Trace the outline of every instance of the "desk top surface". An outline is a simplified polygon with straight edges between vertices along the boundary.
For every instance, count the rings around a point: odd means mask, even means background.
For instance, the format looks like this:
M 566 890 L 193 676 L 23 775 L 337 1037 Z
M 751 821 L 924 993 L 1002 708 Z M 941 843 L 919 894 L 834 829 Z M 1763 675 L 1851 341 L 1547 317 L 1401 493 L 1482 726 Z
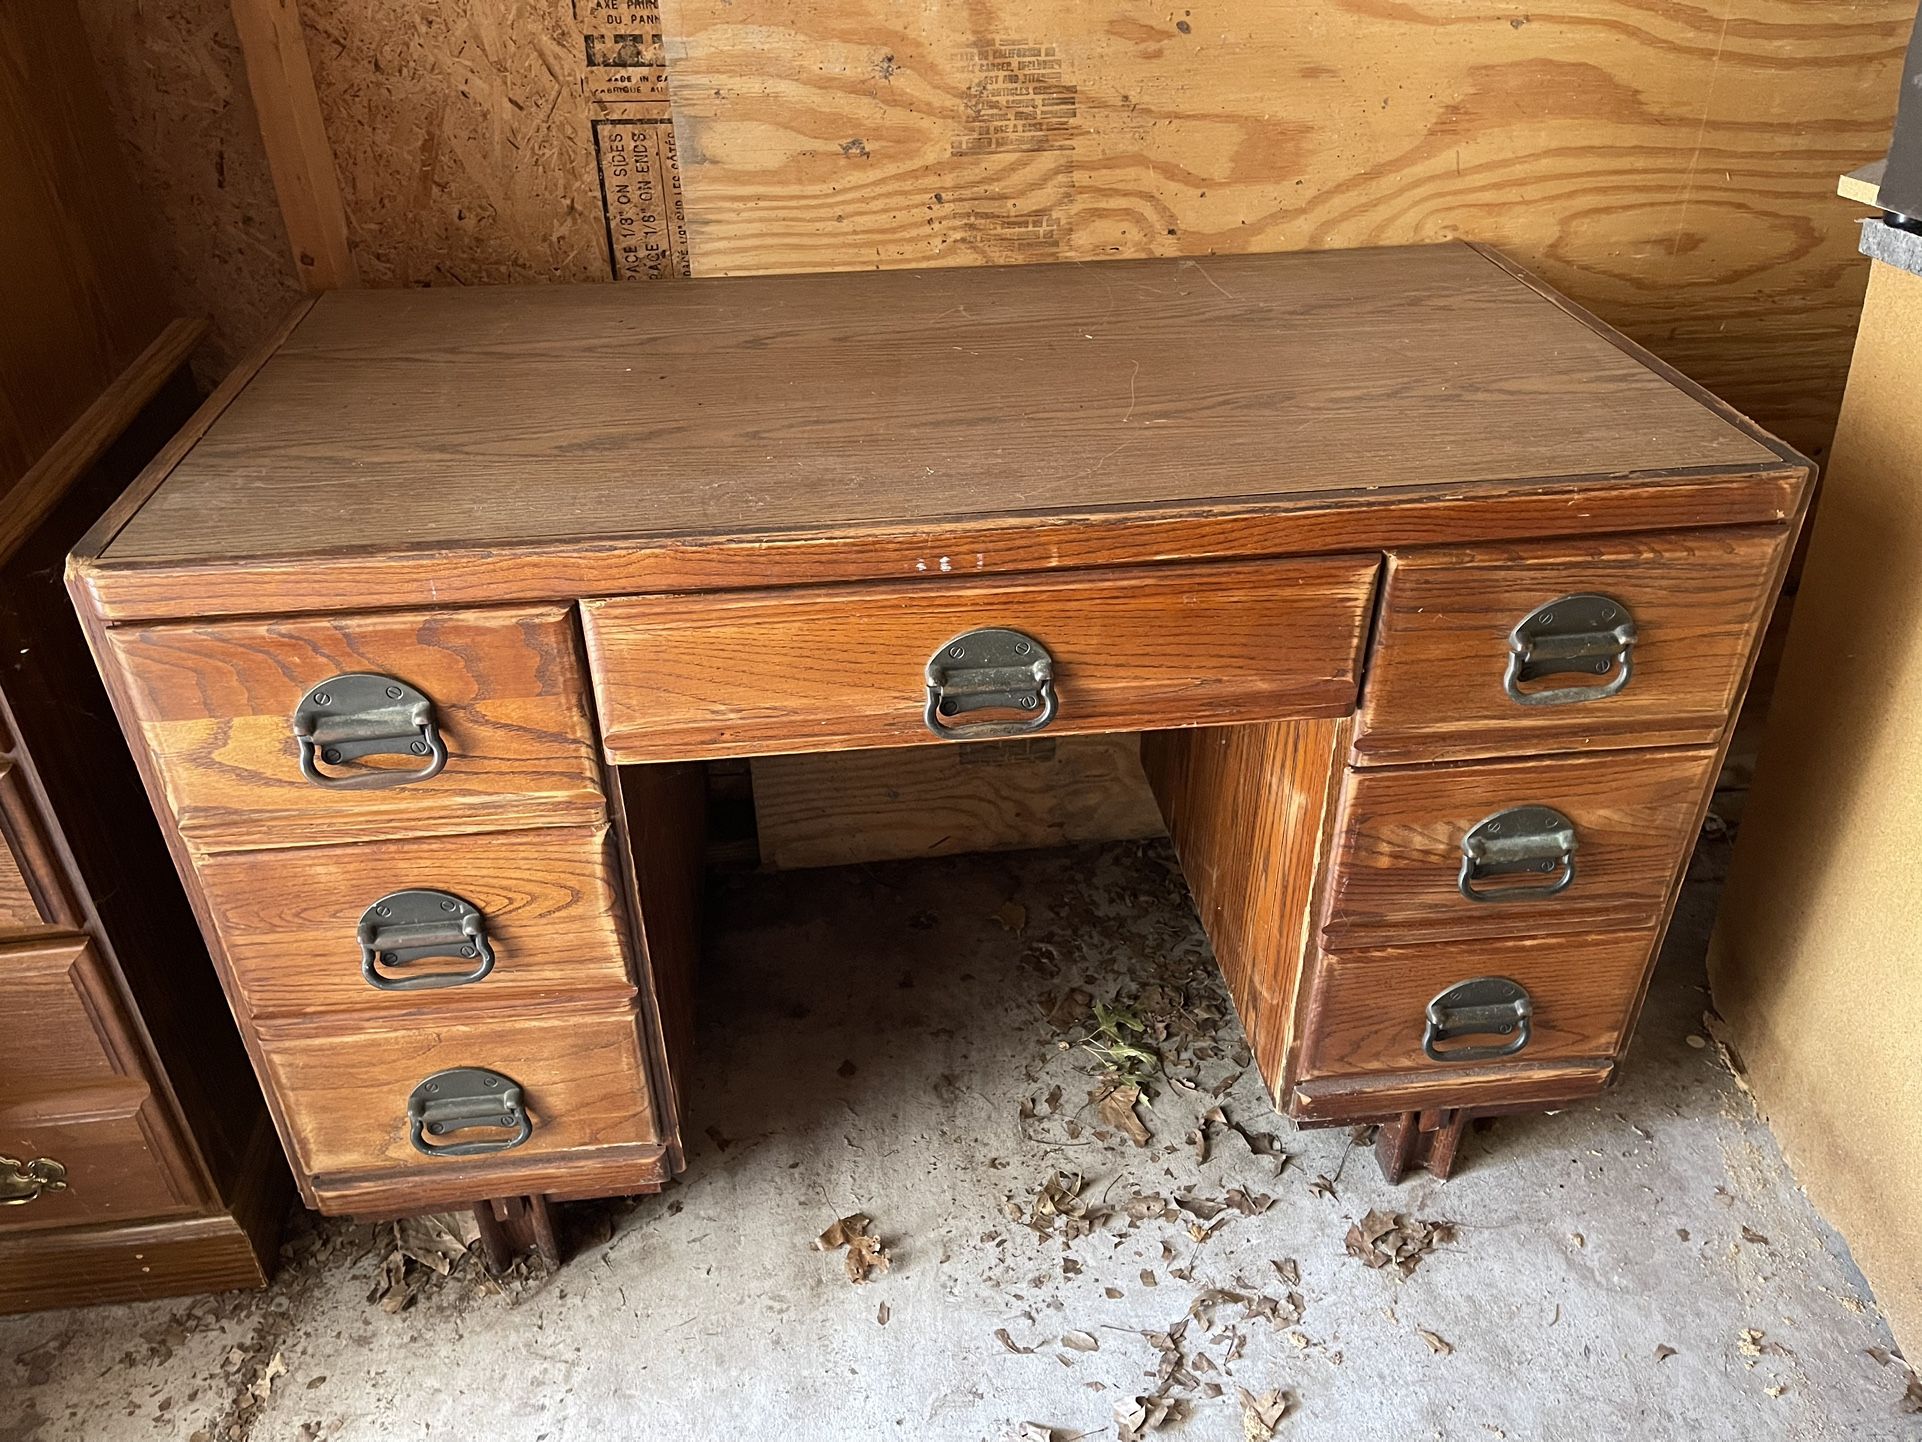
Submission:
M 1781 473 L 1806 464 L 1479 248 L 1452 245 L 1364 251 L 593 286 L 340 292 L 321 297 L 144 497 L 99 535 L 94 571 L 232 568 L 412 555 L 420 565 L 519 548 L 700 547 L 908 530 L 958 538 L 972 524 L 1305 506 L 1353 510 L 1378 503 L 1708 475 Z

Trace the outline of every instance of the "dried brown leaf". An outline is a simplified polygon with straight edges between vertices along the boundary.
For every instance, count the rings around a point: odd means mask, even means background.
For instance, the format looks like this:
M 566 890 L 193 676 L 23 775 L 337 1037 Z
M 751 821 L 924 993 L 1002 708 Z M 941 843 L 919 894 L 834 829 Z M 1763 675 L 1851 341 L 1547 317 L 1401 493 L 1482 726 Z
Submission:
M 1102 1098 L 1097 1109 L 1104 1122 L 1125 1134 L 1138 1147 L 1146 1147 L 1152 1140 L 1152 1133 L 1134 1110 L 1140 1095 L 1139 1087 L 1133 1084 L 1126 1084 L 1112 1088 Z

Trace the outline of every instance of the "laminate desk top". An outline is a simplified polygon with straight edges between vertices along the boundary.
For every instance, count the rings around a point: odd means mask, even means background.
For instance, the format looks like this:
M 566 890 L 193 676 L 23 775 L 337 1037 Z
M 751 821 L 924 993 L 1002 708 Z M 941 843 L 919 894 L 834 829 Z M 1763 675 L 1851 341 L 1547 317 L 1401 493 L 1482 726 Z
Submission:
M 666 285 L 329 293 L 299 315 L 214 403 L 211 424 L 177 448 L 102 529 L 86 567 L 106 615 L 193 614 L 364 604 L 394 605 L 1049 568 L 1086 562 L 1060 549 L 1062 522 L 1103 529 L 1102 563 L 1488 537 L 1481 504 L 1522 504 L 1507 529 L 1536 535 L 1595 528 L 1618 499 L 1650 525 L 1785 519 L 1805 463 L 1488 251 L 1454 244 L 1351 252 L 698 281 Z M 1652 479 L 1687 492 L 1652 513 L 1642 505 Z M 1230 539 L 1209 520 L 1270 518 Z

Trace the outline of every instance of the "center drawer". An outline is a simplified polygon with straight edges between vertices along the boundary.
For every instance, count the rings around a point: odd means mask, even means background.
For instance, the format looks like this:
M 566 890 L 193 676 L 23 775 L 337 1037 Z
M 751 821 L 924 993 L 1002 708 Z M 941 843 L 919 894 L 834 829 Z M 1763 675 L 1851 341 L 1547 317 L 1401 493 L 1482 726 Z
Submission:
M 1367 555 L 1236 563 L 1169 565 L 1135 570 L 997 579 L 929 579 L 910 584 L 602 600 L 582 606 L 607 759 L 638 762 L 926 743 L 935 724 L 944 741 L 1044 729 L 1051 735 L 1341 715 L 1355 702 L 1360 654 L 1379 558 Z M 1006 706 L 973 705 L 1006 696 Z
M 1642 928 L 1657 925 L 1693 842 L 1718 754 L 1711 748 L 1599 754 L 1551 759 L 1349 771 L 1345 779 L 1322 928 L 1323 945 L 1334 952 L 1420 941 Z
M 256 1017 L 295 1016 L 312 1012 L 394 1014 L 417 1006 L 506 1010 L 557 995 L 625 994 L 630 988 L 611 830 L 606 825 L 263 851 L 213 853 L 201 859 L 199 875 L 237 986 Z

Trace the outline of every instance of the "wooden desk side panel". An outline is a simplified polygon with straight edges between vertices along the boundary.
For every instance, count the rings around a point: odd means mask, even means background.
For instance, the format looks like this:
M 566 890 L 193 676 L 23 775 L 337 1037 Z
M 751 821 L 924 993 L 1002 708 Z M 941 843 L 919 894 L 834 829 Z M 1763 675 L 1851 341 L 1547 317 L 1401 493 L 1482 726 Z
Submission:
M 1292 1048 L 1297 994 L 1305 956 L 1312 943 L 1312 914 L 1351 723 L 1345 718 L 1151 732 L 1143 736 L 1143 761 L 1195 901 L 1269 1091 L 1281 1099 Z

